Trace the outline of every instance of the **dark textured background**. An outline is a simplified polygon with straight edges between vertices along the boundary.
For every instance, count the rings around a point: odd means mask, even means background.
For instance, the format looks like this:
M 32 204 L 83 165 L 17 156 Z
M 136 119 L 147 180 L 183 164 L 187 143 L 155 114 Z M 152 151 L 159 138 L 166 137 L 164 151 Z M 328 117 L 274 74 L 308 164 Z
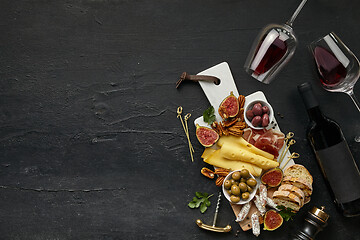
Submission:
M 326 114 L 340 123 L 357 163 L 360 157 L 359 145 L 353 138 L 360 133 L 359 114 L 346 94 L 325 92 L 318 84 L 310 55 L 306 46 L 315 39 L 333 30 L 360 57 L 359 1 L 309 0 L 293 26 L 300 42 L 293 59 L 271 85 L 263 85 L 246 74 L 243 65 L 253 40 L 262 27 L 270 22 L 281 23 L 287 20 L 300 1 L 274 0 L 173 0 L 147 1 L 143 0 L 115 1 L 22 1 L 2 0 L 0 6 L 0 239 L 234 239 L 239 226 L 234 222 L 235 217 L 224 199 L 220 208 L 218 226 L 231 224 L 235 230 L 227 234 L 217 234 L 204 231 L 196 227 L 195 220 L 199 218 L 208 223 L 212 222 L 214 205 L 203 215 L 197 210 L 191 210 L 186 206 L 197 190 L 216 194 L 218 190 L 214 183 L 200 175 L 200 169 L 205 165 L 200 158 L 203 149 L 195 138 L 194 127 L 190 122 L 190 134 L 195 150 L 195 163 L 191 162 L 188 152 L 187 141 L 179 121 L 176 117 L 176 109 L 179 105 L 192 114 L 191 122 L 210 105 L 198 84 L 184 84 L 176 91 L 175 83 L 182 71 L 197 73 L 223 61 L 228 61 L 240 93 L 246 95 L 259 90 L 263 91 L 275 110 L 285 116 L 277 119 L 283 132 L 294 131 L 297 143 L 291 148 L 303 156 L 298 161 L 306 166 L 314 176 L 314 194 L 311 202 L 303 208 L 293 221 L 287 222 L 276 232 L 263 231 L 258 239 L 287 239 L 287 235 L 299 226 L 306 211 L 313 206 L 325 205 L 331 217 L 327 229 L 318 235 L 318 239 L 360 239 L 360 218 L 347 219 L 337 214 L 305 135 L 308 118 L 295 86 L 305 81 L 311 82 Z M 243 239 L 255 239 L 250 232 L 238 234 Z M 354 89 L 360 99 L 360 83 Z

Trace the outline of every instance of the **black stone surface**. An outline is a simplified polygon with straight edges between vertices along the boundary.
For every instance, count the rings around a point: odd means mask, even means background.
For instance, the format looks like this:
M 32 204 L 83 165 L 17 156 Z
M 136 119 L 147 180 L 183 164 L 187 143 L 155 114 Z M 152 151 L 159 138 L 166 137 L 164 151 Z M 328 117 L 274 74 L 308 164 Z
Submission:
M 233 232 L 225 234 L 207 232 L 198 228 L 194 222 L 198 217 L 207 223 L 212 223 L 216 197 L 211 198 L 213 204 L 205 214 L 187 207 L 195 192 L 200 191 L 217 194 L 219 190 L 213 182 L 200 175 L 200 169 L 205 165 L 200 158 L 203 148 L 196 140 L 194 125 L 190 124 L 190 136 L 195 149 L 195 163 L 190 160 L 186 138 L 176 114 L 177 107 L 181 105 L 186 113 L 192 113 L 191 122 L 205 110 L 209 104 L 199 85 L 195 83 L 185 83 L 177 91 L 175 83 L 182 72 L 196 73 L 224 61 L 229 63 L 240 93 L 246 95 L 262 90 L 275 110 L 285 117 L 276 119 L 284 132 L 293 131 L 297 142 L 291 150 L 302 154 L 298 162 L 305 165 L 314 176 L 314 193 L 311 202 L 300 211 L 293 221 L 287 222 L 278 230 L 271 232 L 262 231 L 258 239 L 286 239 L 300 224 L 304 215 L 311 207 L 324 205 L 331 217 L 327 228 L 316 239 L 360 239 L 360 218 L 343 218 L 335 209 L 305 135 L 308 119 L 296 86 L 305 81 L 311 82 L 325 114 L 337 121 L 341 126 L 358 165 L 360 156 L 359 145 L 353 140 L 360 132 L 359 114 L 348 96 L 344 94 L 327 92 L 319 86 L 307 45 L 312 41 L 332 31 L 336 32 L 355 54 L 360 56 L 359 1 L 312 0 L 307 3 L 293 26 L 300 42 L 293 59 L 270 85 L 265 85 L 249 77 L 242 68 L 253 40 L 262 27 L 269 23 L 283 23 L 290 17 L 300 1 L 272 0 L 215 0 L 101 1 L 22 1 L 2 0 L 0 4 L 0 234 L 1 239 L 234 239 L 239 227 L 228 203 L 223 198 L 218 219 L 218 226 L 233 225 Z M 256 239 L 250 232 L 239 232 L 238 239 Z M 360 83 L 354 89 L 360 99 Z

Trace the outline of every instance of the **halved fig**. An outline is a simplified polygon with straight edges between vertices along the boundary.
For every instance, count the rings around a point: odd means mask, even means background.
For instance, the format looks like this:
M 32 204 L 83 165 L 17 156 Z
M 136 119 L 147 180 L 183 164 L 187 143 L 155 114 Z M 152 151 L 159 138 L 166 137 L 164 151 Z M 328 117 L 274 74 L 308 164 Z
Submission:
M 230 92 L 230 95 L 223 100 L 220 105 L 218 111 L 220 116 L 224 119 L 231 118 L 237 116 L 237 115 L 239 111 L 239 102 L 237 98 L 233 95 L 233 92 Z
M 201 126 L 200 127 L 197 123 L 196 128 L 196 135 L 199 142 L 205 147 L 210 147 L 215 143 L 217 142 L 219 138 L 219 134 L 214 130 L 210 128 Z
M 274 168 L 265 172 L 261 177 L 261 182 L 269 187 L 276 187 L 280 185 L 282 181 L 283 177 L 283 173 L 281 169 L 279 168 Z
M 283 221 L 283 219 L 281 215 L 277 212 L 274 210 L 270 210 L 266 212 L 264 219 L 264 230 L 272 231 L 278 228 L 282 225 Z

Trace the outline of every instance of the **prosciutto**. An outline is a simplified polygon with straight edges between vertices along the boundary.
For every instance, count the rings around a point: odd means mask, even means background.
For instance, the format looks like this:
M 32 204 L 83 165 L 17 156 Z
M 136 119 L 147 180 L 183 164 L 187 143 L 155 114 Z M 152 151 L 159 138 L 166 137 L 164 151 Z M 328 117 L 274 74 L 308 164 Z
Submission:
M 269 130 L 264 129 L 258 130 L 247 128 L 248 129 L 244 129 L 243 138 L 248 142 L 258 148 L 264 151 L 274 155 L 276 157 L 278 157 L 279 153 L 279 151 L 282 147 L 284 144 L 284 139 L 285 137 L 283 133 L 279 131 L 271 129 Z

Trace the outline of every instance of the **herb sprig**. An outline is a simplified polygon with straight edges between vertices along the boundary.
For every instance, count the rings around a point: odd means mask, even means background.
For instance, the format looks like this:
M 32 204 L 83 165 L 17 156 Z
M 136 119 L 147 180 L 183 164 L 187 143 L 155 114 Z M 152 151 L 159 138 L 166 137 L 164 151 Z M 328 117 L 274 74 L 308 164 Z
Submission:
M 204 192 L 205 193 L 197 192 L 194 194 L 197 196 L 193 197 L 192 201 L 188 203 L 188 207 L 193 209 L 195 208 L 199 208 L 200 206 L 200 212 L 203 213 L 207 210 L 207 208 L 211 206 L 211 201 L 210 203 L 209 198 L 213 196 L 213 194 L 209 195 L 208 193 Z
M 215 110 L 213 106 L 211 106 L 203 112 L 203 120 L 210 125 L 214 122 L 216 118 L 215 115 Z
M 279 214 L 282 216 L 285 221 L 293 220 L 293 216 L 297 215 L 296 214 L 296 213 L 293 209 L 285 207 L 286 206 L 277 206 L 278 210 L 279 208 L 280 210 Z

